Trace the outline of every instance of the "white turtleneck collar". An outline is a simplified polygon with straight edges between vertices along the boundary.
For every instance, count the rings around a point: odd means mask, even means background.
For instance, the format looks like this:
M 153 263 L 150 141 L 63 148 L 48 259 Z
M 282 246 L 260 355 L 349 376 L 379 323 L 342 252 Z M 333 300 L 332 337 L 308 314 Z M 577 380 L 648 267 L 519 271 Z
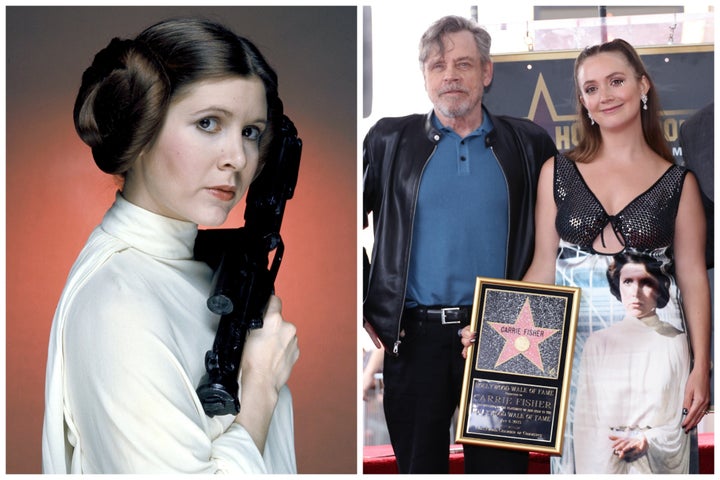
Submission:
M 170 218 L 149 211 L 129 202 L 118 192 L 114 203 L 105 215 L 100 226 L 107 233 L 121 240 L 134 248 L 153 256 L 162 258 L 180 260 L 193 258 L 193 250 L 198 228 L 195 223 Z

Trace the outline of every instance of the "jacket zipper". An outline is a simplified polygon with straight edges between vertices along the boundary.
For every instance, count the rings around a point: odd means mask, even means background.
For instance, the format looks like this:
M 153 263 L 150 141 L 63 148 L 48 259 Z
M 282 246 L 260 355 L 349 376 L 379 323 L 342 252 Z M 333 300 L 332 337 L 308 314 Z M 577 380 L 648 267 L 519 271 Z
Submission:
M 413 209 L 411 213 L 411 221 L 409 239 L 409 244 L 405 261 L 406 267 L 404 278 L 403 301 L 396 337 L 396 341 L 394 342 L 392 351 L 395 356 L 397 356 L 399 352 L 399 348 L 402 341 L 400 338 L 400 334 L 402 327 L 402 318 L 405 307 L 404 299 L 407 291 L 407 287 L 409 271 L 409 260 L 410 250 L 412 243 L 414 231 L 414 221 L 419 193 L 419 188 L 424 171 L 430 159 L 434 154 L 437 148 L 437 142 L 434 146 L 432 151 L 425 161 L 422 169 L 420 175 L 415 192 L 415 200 L 413 204 Z

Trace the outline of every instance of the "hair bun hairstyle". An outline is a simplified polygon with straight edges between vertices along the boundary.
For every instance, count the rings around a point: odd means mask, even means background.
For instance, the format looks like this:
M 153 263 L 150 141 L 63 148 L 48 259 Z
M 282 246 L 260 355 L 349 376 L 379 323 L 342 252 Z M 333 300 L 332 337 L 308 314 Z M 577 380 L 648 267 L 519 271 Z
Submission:
M 148 27 L 133 40 L 114 39 L 96 55 L 91 65 L 84 73 L 74 109 L 75 127 L 82 140 L 91 147 L 95 161 L 102 171 L 112 174 L 125 174 L 145 149 L 151 147 L 159 134 L 171 102 L 197 82 L 210 79 L 222 79 L 235 76 L 259 78 L 263 83 L 268 107 L 267 116 L 268 126 L 261 138 L 260 151 L 261 161 L 265 158 L 282 113 L 282 104 L 278 96 L 277 75 L 253 43 L 216 23 L 204 19 L 167 19 Z
M 90 67 L 84 72 L 80 89 L 75 104 L 73 113 L 76 131 L 82 140 L 91 148 L 95 162 L 102 171 L 112 174 L 124 173 L 146 145 L 150 144 L 162 120 L 162 115 L 169 97 L 169 86 L 162 67 L 149 49 L 140 42 L 114 38 L 107 47 L 97 53 Z

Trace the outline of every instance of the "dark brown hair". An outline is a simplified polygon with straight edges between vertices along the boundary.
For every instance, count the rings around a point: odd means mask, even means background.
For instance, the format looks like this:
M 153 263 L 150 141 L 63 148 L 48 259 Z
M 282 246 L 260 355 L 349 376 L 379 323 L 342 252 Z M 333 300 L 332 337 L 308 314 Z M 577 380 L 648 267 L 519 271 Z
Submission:
M 257 48 L 248 40 L 213 22 L 199 19 L 176 19 L 160 22 L 146 29 L 133 40 L 114 38 L 107 47 L 97 53 L 91 65 L 84 73 L 74 108 L 75 127 L 81 139 L 91 147 L 93 156 L 99 168 L 106 173 L 124 175 L 144 148 L 152 146 L 159 133 L 171 102 L 198 81 L 232 76 L 257 77 L 264 83 L 268 108 L 268 128 L 261 138 L 261 161 L 264 156 L 282 113 L 282 105 L 278 96 L 277 76 Z
M 578 71 L 586 59 L 600 53 L 614 52 L 623 56 L 631 66 L 638 80 L 645 76 L 649 85 L 647 105 L 647 110 L 641 109 L 641 120 L 644 137 L 646 142 L 656 153 L 674 164 L 674 158 L 665 138 L 660 121 L 660 109 L 659 99 L 653 82 L 637 52 L 629 43 L 621 39 L 615 39 L 609 42 L 585 48 L 576 59 L 574 66 L 575 94 L 577 109 L 579 129 L 579 144 L 567 153 L 568 157 L 581 163 L 590 161 L 597 153 L 601 145 L 602 140 L 599 128 L 592 125 L 588 116 L 588 112 L 580 100 L 583 91 L 578 83 Z
M 644 266 L 646 271 L 658 281 L 658 287 L 656 293 L 656 308 L 662 308 L 666 306 L 670 297 L 670 279 L 663 270 L 661 262 L 648 257 L 629 252 L 614 255 L 614 261 L 608 268 L 606 274 L 612 295 L 617 299 L 622 302 L 619 285 L 621 272 L 623 267 L 628 264 L 640 264 Z

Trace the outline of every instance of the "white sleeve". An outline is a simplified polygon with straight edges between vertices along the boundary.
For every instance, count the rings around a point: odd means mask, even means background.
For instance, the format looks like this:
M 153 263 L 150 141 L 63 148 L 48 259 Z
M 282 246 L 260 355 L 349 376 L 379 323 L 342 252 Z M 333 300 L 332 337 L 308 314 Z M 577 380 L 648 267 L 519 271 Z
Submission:
M 99 299 L 91 286 L 79 294 L 70 313 L 72 320 L 67 322 L 64 341 L 66 405 L 66 420 L 71 426 L 71 443 L 75 442 L 72 464 L 86 473 L 266 473 L 271 471 L 248 433 L 230 417 L 207 418 L 195 394 L 195 387 L 182 364 L 182 351 L 169 328 L 166 309 L 151 297 L 145 294 L 139 302 L 137 290 L 122 284 L 116 285 L 118 293 L 113 299 Z M 292 413 L 287 413 L 289 398 L 286 394 L 275 412 L 284 411 L 273 422 L 276 435 L 292 436 Z M 271 458 L 277 448 L 277 439 L 269 439 L 266 457 Z
M 596 373 L 598 367 L 602 365 L 601 355 L 598 347 L 597 336 L 591 335 L 584 347 L 580 364 L 578 368 L 579 373 L 577 390 L 575 402 L 575 413 L 573 426 L 576 473 L 582 474 L 607 472 L 612 460 L 612 450 L 611 443 L 608 438 L 609 430 L 600 429 L 599 413 L 600 405 L 596 391 L 597 383 Z

